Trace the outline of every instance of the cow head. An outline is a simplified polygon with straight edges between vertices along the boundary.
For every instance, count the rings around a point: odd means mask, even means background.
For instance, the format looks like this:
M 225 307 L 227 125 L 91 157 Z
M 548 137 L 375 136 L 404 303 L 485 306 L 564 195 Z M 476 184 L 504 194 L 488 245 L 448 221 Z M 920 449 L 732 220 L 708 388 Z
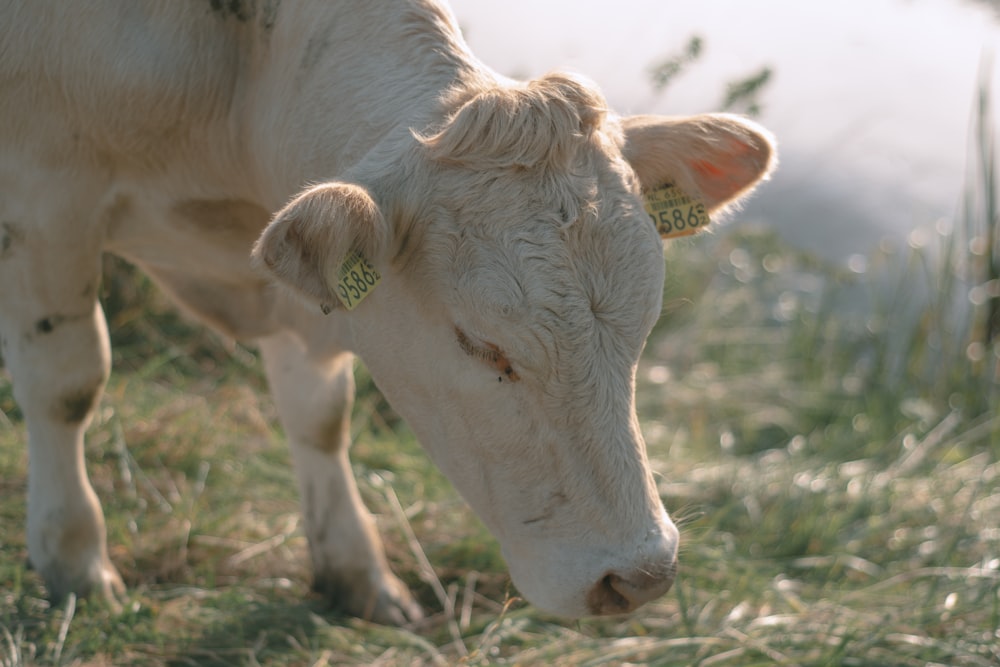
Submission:
M 381 275 L 381 282 L 351 312 L 344 312 L 358 354 L 396 410 L 405 417 L 428 452 L 498 539 L 518 589 L 540 608 L 571 617 L 627 611 L 667 591 L 675 574 L 678 534 L 658 496 L 634 407 L 635 370 L 643 345 L 660 312 L 664 272 L 661 240 L 643 205 L 643 192 L 670 182 L 715 215 L 750 191 L 773 167 L 773 146 L 767 134 L 750 122 L 722 114 L 673 119 L 654 117 L 619 119 L 606 113 L 604 101 L 589 87 L 561 74 L 529 83 L 460 90 L 447 99 L 443 122 L 378 148 L 350 178 L 309 188 L 278 213 L 254 250 L 257 260 L 281 281 L 326 310 L 339 306 L 336 276 L 347 255 L 358 250 Z

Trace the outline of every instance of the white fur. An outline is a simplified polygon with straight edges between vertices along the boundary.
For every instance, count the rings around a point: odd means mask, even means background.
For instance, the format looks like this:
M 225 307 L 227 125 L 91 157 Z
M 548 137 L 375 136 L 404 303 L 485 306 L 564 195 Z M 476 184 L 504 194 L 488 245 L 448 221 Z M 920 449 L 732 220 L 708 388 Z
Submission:
M 259 341 L 295 462 L 317 582 L 357 614 L 397 624 L 420 616 L 418 607 L 388 567 L 371 518 L 360 502 L 347 459 L 351 352 L 360 355 L 395 408 L 408 420 L 427 450 L 500 541 L 516 584 L 536 605 L 567 616 L 628 610 L 665 591 L 672 580 L 678 537 L 656 494 L 634 410 L 634 373 L 640 351 L 660 309 L 663 269 L 659 239 L 642 209 L 640 190 L 674 181 L 717 211 L 744 195 L 774 166 L 769 136 L 751 123 L 728 116 L 617 119 L 591 85 L 561 74 L 522 84 L 496 76 L 469 54 L 449 13 L 431 0 L 256 2 L 115 2 L 0 2 L 0 339 L 30 436 L 28 553 L 54 595 L 94 592 L 113 599 L 122 584 L 107 555 L 102 512 L 82 466 L 83 435 L 108 373 L 107 333 L 96 298 L 101 251 L 112 251 L 140 265 L 181 305 L 228 335 Z M 339 309 L 329 278 L 349 250 L 361 250 L 383 275 L 382 283 L 351 313 Z

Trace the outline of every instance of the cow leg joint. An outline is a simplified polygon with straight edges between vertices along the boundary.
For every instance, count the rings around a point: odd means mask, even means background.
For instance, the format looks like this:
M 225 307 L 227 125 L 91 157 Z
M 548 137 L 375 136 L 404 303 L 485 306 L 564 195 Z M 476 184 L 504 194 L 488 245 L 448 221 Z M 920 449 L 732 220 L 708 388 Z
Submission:
M 385 624 L 399 625 L 421 618 L 423 614 L 406 587 L 389 568 L 374 520 L 361 500 L 348 458 L 349 418 L 354 392 L 351 355 L 347 354 L 321 359 L 310 359 L 302 345 L 290 335 L 280 335 L 262 341 L 261 347 L 270 383 L 289 441 L 300 490 L 305 525 L 314 571 L 314 588 L 326 595 L 334 605 L 354 615 Z
M 89 481 L 84 465 L 84 432 L 99 401 L 110 369 L 106 326 L 100 307 L 93 303 L 91 315 L 63 322 L 45 336 L 24 340 L 11 364 L 16 397 L 24 412 L 28 428 L 29 455 L 28 506 L 28 548 L 30 562 L 43 578 L 53 600 L 59 600 L 70 593 L 102 598 L 117 607 L 125 586 L 107 554 L 105 523 L 100 503 Z
M 110 351 L 105 320 L 94 294 L 80 295 L 80 278 L 90 278 L 95 285 L 100 266 L 99 251 L 88 252 L 84 241 L 58 256 L 49 244 L 19 232 L 14 239 L 8 226 L 9 255 L 0 265 L 0 332 L 6 365 L 13 382 L 14 395 L 24 415 L 29 446 L 27 541 L 29 562 L 44 580 L 51 597 L 57 601 L 70 593 L 104 598 L 116 606 L 125 586 L 107 555 L 105 523 L 101 505 L 89 481 L 84 465 L 84 433 L 99 402 L 110 368 Z

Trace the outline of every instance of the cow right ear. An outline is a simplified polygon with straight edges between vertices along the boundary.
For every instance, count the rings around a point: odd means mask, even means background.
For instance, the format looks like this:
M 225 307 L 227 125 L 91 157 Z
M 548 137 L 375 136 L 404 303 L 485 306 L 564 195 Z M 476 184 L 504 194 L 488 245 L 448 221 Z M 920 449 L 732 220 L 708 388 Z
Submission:
M 318 303 L 325 313 L 342 306 L 335 292 L 340 268 L 349 254 L 356 251 L 368 258 L 379 257 L 388 245 L 389 227 L 377 204 L 367 190 L 360 186 L 346 183 L 327 183 L 310 188 L 298 196 L 277 213 L 255 245 L 251 256 L 254 264 L 310 301 Z

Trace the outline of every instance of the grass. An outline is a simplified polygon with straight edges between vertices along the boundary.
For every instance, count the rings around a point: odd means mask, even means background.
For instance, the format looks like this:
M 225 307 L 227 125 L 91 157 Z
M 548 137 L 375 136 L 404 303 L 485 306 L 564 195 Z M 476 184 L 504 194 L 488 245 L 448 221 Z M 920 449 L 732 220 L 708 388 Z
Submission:
M 27 456 L 9 384 L 0 387 L 0 666 L 45 665 L 695 665 L 996 666 L 1000 660 L 1000 344 L 983 338 L 991 291 L 978 269 L 996 262 L 1000 253 L 977 242 L 993 219 L 977 204 L 935 244 L 873 255 L 843 270 L 788 248 L 770 234 L 747 231 L 674 244 L 668 252 L 668 293 L 663 320 L 652 338 L 639 373 L 640 416 L 663 499 L 683 529 L 682 567 L 673 592 L 630 617 L 566 623 L 542 614 L 517 598 L 493 540 L 422 453 L 418 445 L 360 370 L 353 457 L 363 497 L 378 517 L 393 567 L 419 596 L 430 617 L 412 628 L 385 628 L 340 615 L 308 591 L 308 559 L 287 452 L 254 353 L 184 323 L 135 272 L 115 265 L 108 272 L 105 298 L 115 337 L 115 372 L 88 437 L 87 468 L 106 509 L 112 556 L 130 587 L 130 601 L 119 615 L 92 601 L 72 599 L 53 609 L 36 574 L 26 570 L 23 524 Z M 993 182 L 985 178 L 973 188 L 970 202 L 995 201 Z

